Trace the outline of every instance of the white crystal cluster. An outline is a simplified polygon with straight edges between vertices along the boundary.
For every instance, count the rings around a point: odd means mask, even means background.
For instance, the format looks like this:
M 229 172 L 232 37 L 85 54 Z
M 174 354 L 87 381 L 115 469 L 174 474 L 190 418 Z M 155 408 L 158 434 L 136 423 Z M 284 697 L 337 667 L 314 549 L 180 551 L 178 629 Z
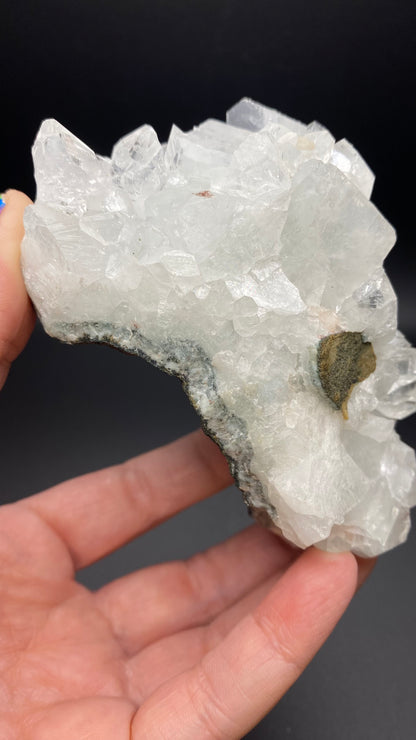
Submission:
M 332 551 L 349 549 L 362 556 L 376 555 L 405 540 L 409 529 L 409 508 L 416 503 L 414 453 L 394 432 L 394 421 L 411 413 L 416 407 L 416 352 L 397 330 L 397 299 L 381 264 L 396 240 L 394 230 L 370 201 L 374 174 L 347 140 L 338 141 L 320 124 L 305 125 L 246 98 L 227 111 L 227 122 L 210 119 L 186 133 L 173 126 L 167 143 L 161 144 L 152 126 L 143 125 L 117 142 L 110 158 L 99 156 L 55 120 L 43 121 L 33 149 L 37 190 L 36 203 L 26 209 L 22 261 L 27 287 L 47 332 L 67 342 L 102 341 L 143 356 L 181 378 L 210 435 L 221 445 L 250 509 L 297 546 L 314 545 Z M 376 370 L 351 391 L 347 419 L 325 393 L 316 368 L 319 340 L 340 331 L 361 332 L 376 354 Z

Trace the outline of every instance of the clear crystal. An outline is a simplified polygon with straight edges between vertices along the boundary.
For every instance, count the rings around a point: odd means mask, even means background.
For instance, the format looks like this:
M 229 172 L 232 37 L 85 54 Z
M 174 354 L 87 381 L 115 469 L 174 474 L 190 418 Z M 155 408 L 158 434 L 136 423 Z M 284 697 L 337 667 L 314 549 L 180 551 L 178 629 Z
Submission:
M 246 97 L 228 111 L 226 122 L 209 119 L 187 133 L 172 125 L 168 142 L 162 145 L 152 127 L 145 124 L 116 142 L 111 159 L 98 156 L 56 121 L 43 121 L 33 149 L 37 187 L 36 203 L 26 209 L 22 261 L 27 287 L 47 332 L 65 341 L 101 341 L 144 356 L 162 368 L 180 376 L 207 429 L 230 459 L 233 473 L 253 513 L 301 548 L 313 544 L 327 550 L 350 549 L 362 556 L 373 556 L 403 542 L 409 530 L 409 508 L 416 503 L 414 452 L 395 433 L 393 423 L 416 410 L 416 352 L 397 330 L 397 299 L 381 264 L 396 240 L 394 230 L 369 200 L 375 175 L 348 141 L 336 142 L 328 130 L 316 122 L 306 125 Z M 361 334 L 362 342 L 371 342 L 377 365 L 359 382 L 353 380 L 344 407 L 327 396 L 320 378 L 319 349 L 322 338 L 342 333 Z

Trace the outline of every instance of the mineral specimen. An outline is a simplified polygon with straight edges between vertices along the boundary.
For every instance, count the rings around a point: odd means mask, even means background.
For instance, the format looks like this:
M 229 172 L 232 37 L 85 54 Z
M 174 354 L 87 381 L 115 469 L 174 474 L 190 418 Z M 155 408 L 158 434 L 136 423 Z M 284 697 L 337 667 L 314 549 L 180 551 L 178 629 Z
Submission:
M 416 404 L 416 352 L 397 329 L 396 297 L 381 264 L 395 241 L 395 232 L 370 201 L 374 174 L 347 140 L 337 141 L 318 123 L 306 125 L 245 98 L 228 111 L 226 123 L 211 118 L 187 133 L 173 125 L 167 144 L 160 144 L 153 127 L 143 125 L 117 142 L 110 158 L 99 156 L 55 120 L 43 121 L 33 149 L 37 190 L 36 203 L 26 209 L 22 261 L 27 287 L 47 332 L 67 342 L 100 341 L 147 358 L 161 368 L 180 377 L 207 430 L 227 455 L 234 476 L 252 513 L 303 549 L 312 544 L 331 551 L 350 549 L 363 557 L 378 554 L 405 540 L 409 527 L 409 508 L 416 503 L 414 453 L 394 432 L 394 421 L 412 413 Z

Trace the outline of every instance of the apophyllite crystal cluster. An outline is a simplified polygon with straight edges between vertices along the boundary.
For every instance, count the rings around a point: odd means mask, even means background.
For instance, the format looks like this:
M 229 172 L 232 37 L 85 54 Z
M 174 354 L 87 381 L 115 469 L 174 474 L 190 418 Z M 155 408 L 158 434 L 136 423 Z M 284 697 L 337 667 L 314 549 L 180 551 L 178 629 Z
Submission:
M 47 333 L 67 342 L 100 341 L 144 357 L 180 377 L 207 430 L 228 457 L 236 481 L 253 514 L 301 548 L 314 544 L 330 551 L 349 549 L 362 556 L 376 555 L 404 541 L 409 529 L 409 507 L 416 503 L 414 452 L 395 433 L 394 423 L 414 411 L 416 404 L 416 352 L 397 329 L 397 301 L 381 263 L 395 242 L 394 230 L 369 200 L 374 179 L 371 170 L 347 140 L 338 141 L 318 123 L 306 125 L 246 98 L 228 111 L 226 122 L 209 119 L 187 133 L 173 126 L 167 143 L 161 144 L 152 126 L 143 125 L 117 142 L 110 158 L 99 156 L 55 120 L 43 121 L 33 149 L 37 190 L 36 203 L 26 209 L 22 261 L 27 287 Z

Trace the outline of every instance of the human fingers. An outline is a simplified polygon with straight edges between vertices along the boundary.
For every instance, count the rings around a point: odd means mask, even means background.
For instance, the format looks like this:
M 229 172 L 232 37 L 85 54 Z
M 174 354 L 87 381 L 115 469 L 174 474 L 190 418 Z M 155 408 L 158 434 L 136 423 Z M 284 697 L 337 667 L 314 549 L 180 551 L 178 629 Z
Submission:
M 3 386 L 11 364 L 22 350 L 28 339 L 33 328 L 35 320 L 35 315 L 26 291 L 20 266 L 20 246 L 24 235 L 23 216 L 25 208 L 32 202 L 25 194 L 15 190 L 8 190 L 3 197 L 6 205 L 0 213 L 0 388 Z
M 210 623 L 170 635 L 149 645 L 143 650 L 131 657 L 128 663 L 128 671 L 130 679 L 131 695 L 140 706 L 159 686 L 183 672 L 191 669 L 201 661 L 204 655 L 218 645 L 238 623 L 257 607 L 276 584 L 283 572 L 281 567 L 249 591 L 240 599 L 218 614 Z M 358 557 L 358 581 L 357 586 L 362 585 L 374 566 L 374 562 Z
M 284 571 L 280 568 L 236 602 L 219 614 L 208 624 L 193 627 L 165 637 L 149 645 L 128 660 L 126 668 L 129 679 L 130 695 L 138 705 L 142 705 L 162 684 L 197 665 L 207 653 L 219 644 L 237 623 L 258 606 L 261 601 L 270 591 Z
M 276 703 L 299 676 L 333 629 L 353 596 L 357 582 L 357 562 L 351 553 L 327 554 L 312 548 L 303 553 L 291 566 L 259 605 L 236 625 L 221 643 L 206 653 L 199 664 L 160 687 L 143 705 L 135 717 L 132 727 L 132 736 L 137 738 L 176 737 L 185 740 L 197 737 L 201 740 L 228 739 L 237 740 L 250 730 Z
M 233 480 L 225 459 L 216 445 L 199 430 L 169 444 L 115 466 L 76 478 L 18 502 L 15 506 L 28 507 L 39 515 L 64 541 L 72 557 L 75 568 L 82 568 L 103 557 L 132 539 L 182 510 L 232 484 Z
M 276 536 L 257 525 L 253 525 L 223 542 L 184 561 L 178 561 L 150 567 L 116 580 L 100 589 L 95 595 L 96 603 L 109 621 L 114 632 L 128 654 L 135 654 L 146 646 L 168 635 L 210 622 L 216 615 L 224 611 L 272 574 L 276 577 L 300 553 Z
M 130 730 L 131 725 L 136 709 L 135 705 L 128 700 L 117 696 L 101 696 L 97 690 L 97 694 L 80 698 L 62 699 L 57 691 L 57 703 L 45 705 L 21 720 L 15 734 L 1 735 L 2 740 L 70 740 L 133 740 Z M 34 687 L 34 695 L 38 687 Z

